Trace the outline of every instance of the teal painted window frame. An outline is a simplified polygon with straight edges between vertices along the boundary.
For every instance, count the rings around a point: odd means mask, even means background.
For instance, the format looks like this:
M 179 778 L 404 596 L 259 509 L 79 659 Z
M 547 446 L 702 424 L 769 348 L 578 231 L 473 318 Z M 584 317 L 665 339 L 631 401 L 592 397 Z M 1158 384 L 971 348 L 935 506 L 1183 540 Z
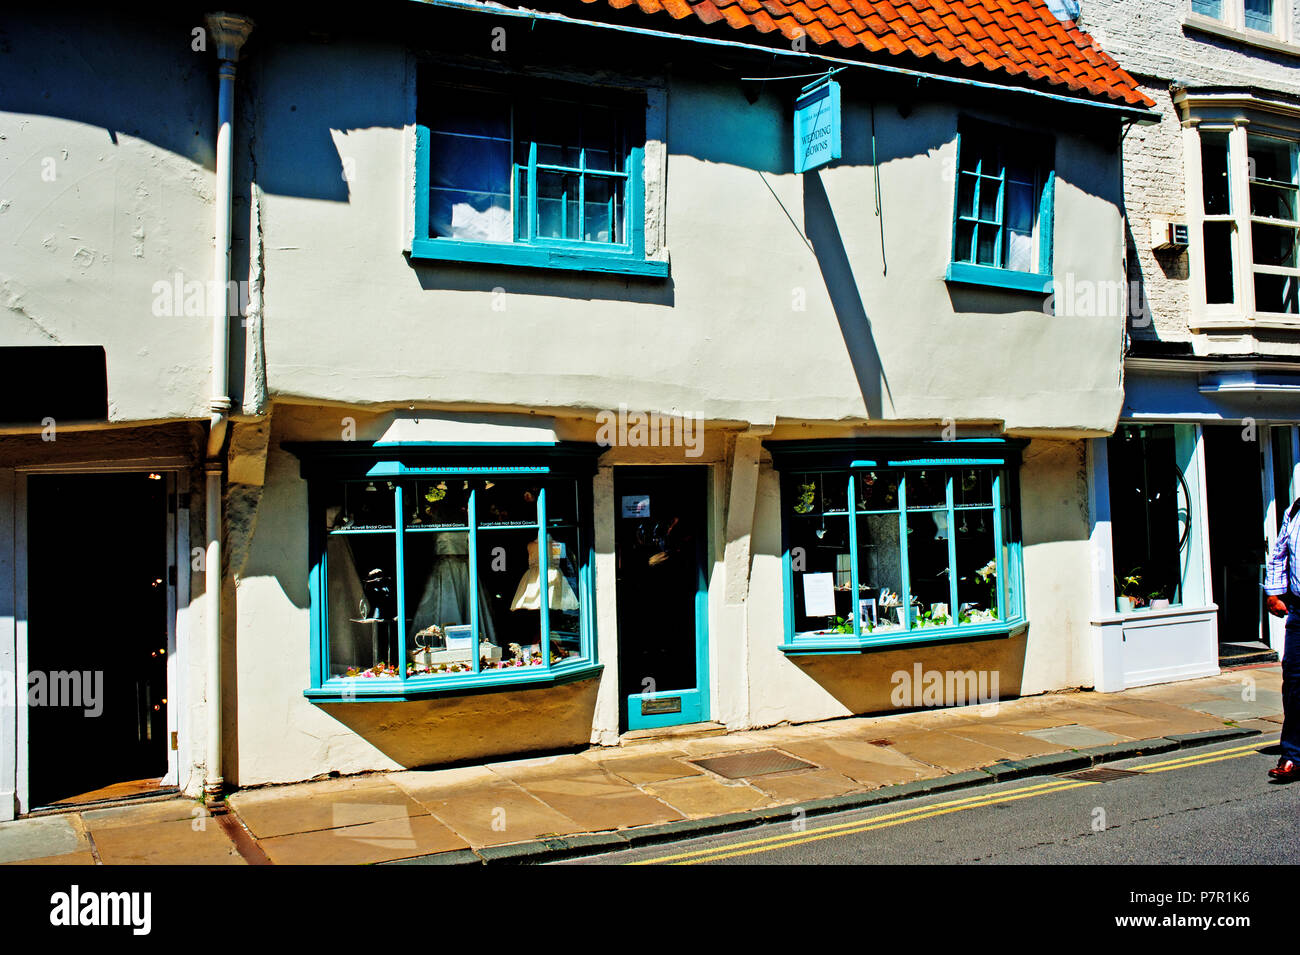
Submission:
M 451 694 L 559 684 L 594 677 L 602 670 L 596 646 L 592 480 L 600 447 L 570 442 L 510 445 L 454 445 L 419 443 L 322 442 L 318 443 L 285 443 L 284 448 L 300 457 L 300 475 L 308 482 L 310 631 L 311 635 L 310 685 L 302 693 L 315 702 L 390 702 Z M 425 478 L 432 476 L 473 477 L 493 476 L 497 481 L 531 477 L 574 479 L 577 490 L 577 527 L 580 545 L 578 583 L 580 653 L 557 664 L 550 663 L 550 628 L 539 629 L 542 665 L 482 672 L 477 654 L 471 653 L 472 673 L 407 675 L 404 664 L 392 678 L 329 677 L 329 653 L 327 540 L 331 535 L 390 533 L 394 538 L 396 580 L 404 580 L 404 541 L 410 529 L 405 522 L 401 483 L 394 486 L 394 528 L 382 531 L 325 530 L 325 482 Z M 548 580 L 546 492 L 542 487 L 538 500 L 538 580 Z M 475 492 L 471 490 L 469 509 L 470 585 L 474 594 L 477 582 Z M 406 625 L 397 627 L 398 660 L 407 661 Z M 395 587 L 398 619 L 405 619 L 405 587 Z M 541 619 L 546 620 L 548 586 L 540 587 Z M 478 600 L 471 600 L 471 622 L 477 635 Z
M 859 439 L 846 441 L 782 441 L 765 443 L 781 476 L 781 514 L 783 601 L 784 611 L 782 652 L 789 654 L 843 654 L 904 645 L 985 638 L 1005 638 L 1028 627 L 1024 598 L 1023 565 L 1019 527 L 1019 460 L 1025 442 L 1011 439 L 959 439 L 951 441 L 898 441 Z M 858 471 L 865 469 L 896 469 L 902 474 L 896 511 L 900 520 L 901 603 L 910 606 L 911 590 L 908 567 L 906 481 L 909 471 L 938 467 L 987 469 L 993 473 L 992 506 L 979 508 L 991 514 L 999 585 L 999 619 L 995 621 L 864 633 L 856 613 L 851 634 L 818 634 L 796 632 L 791 525 L 786 511 L 793 501 L 792 474 L 814 472 L 844 475 L 851 552 L 850 571 L 851 594 L 859 595 L 857 524 L 859 515 L 854 484 Z M 955 506 L 950 477 L 945 508 L 949 528 L 955 527 Z M 958 610 L 955 571 L 950 573 L 950 614 Z M 955 568 L 954 537 L 949 535 L 950 568 Z M 1002 523 L 1005 509 L 1010 522 Z
M 618 274 L 656 278 L 668 276 L 668 262 L 645 257 L 644 119 L 646 110 L 644 95 L 625 90 L 611 99 L 607 96 L 592 99 L 605 105 L 616 104 L 627 120 L 622 172 L 613 177 L 625 180 L 623 211 L 623 243 L 612 243 L 531 236 L 532 223 L 536 223 L 536 171 L 559 171 L 579 177 L 580 183 L 594 173 L 585 169 L 585 149 L 580 150 L 579 167 L 561 167 L 537 163 L 537 141 L 528 141 L 528 165 L 518 163 L 516 146 L 523 141 L 512 139 L 511 203 L 512 241 L 495 242 L 431 236 L 430 205 L 432 134 L 430 127 L 417 121 L 415 126 L 414 227 L 410 259 Z M 521 175 L 528 181 L 529 233 L 521 235 L 517 218 L 518 196 L 515 189 Z M 509 98 L 513 109 L 523 80 L 474 83 L 474 87 Z M 448 79 L 440 78 L 430 85 L 451 90 Z M 537 81 L 528 79 L 530 91 Z M 556 84 L 571 90 L 572 84 Z
M 1055 174 L 1053 136 L 963 118 L 959 124 L 957 140 L 957 160 L 954 178 L 953 213 L 950 262 L 945 272 L 945 280 L 957 284 L 974 285 L 1046 295 L 1052 292 Z M 978 263 L 979 231 L 980 226 L 996 226 L 995 260 L 1005 262 L 1003 251 L 1007 230 L 1005 203 L 1007 158 L 1013 155 L 1013 144 L 1021 144 L 1026 164 L 1035 167 L 1037 196 L 1035 227 L 1038 233 L 1037 270 L 1032 272 Z M 963 149 L 970 151 L 977 144 L 994 143 L 999 158 L 996 176 L 985 173 L 981 159 L 973 172 L 964 171 L 962 161 Z M 997 179 L 999 186 L 994 220 L 979 219 L 981 183 L 986 179 Z M 964 175 L 973 175 L 976 185 L 972 197 L 971 215 L 962 215 L 961 188 Z M 964 221 L 973 227 L 969 259 L 958 259 L 959 231 Z

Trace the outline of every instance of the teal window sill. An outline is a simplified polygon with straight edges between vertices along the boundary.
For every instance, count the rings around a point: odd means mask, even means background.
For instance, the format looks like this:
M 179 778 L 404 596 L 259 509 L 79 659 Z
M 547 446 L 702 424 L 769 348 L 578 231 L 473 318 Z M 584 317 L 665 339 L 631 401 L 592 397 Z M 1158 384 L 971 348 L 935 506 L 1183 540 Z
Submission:
M 816 637 L 801 635 L 780 645 L 779 649 L 788 655 L 830 655 L 853 654 L 914 644 L 986 638 L 1009 638 L 1028 628 L 1028 621 L 1022 619 L 1010 622 L 961 626 L 936 627 L 874 636 L 867 634 L 856 640 L 851 634 L 833 634 Z
M 603 664 L 583 662 L 532 673 L 499 671 L 488 674 L 449 676 L 421 676 L 408 678 L 404 684 L 398 679 L 333 678 L 320 687 L 304 690 L 303 695 L 311 701 L 321 703 L 371 702 L 394 702 L 484 691 L 557 686 L 597 676 L 603 669 Z
M 1051 294 L 1053 286 L 1053 276 L 1049 274 L 1024 272 L 967 263 L 951 263 L 948 267 L 945 276 L 946 281 L 959 284 L 974 285 L 1047 295 Z
M 534 244 L 482 242 L 453 239 L 417 239 L 412 240 L 411 259 L 419 261 L 439 261 L 564 270 L 663 278 L 670 274 L 668 261 L 644 259 L 632 252 Z

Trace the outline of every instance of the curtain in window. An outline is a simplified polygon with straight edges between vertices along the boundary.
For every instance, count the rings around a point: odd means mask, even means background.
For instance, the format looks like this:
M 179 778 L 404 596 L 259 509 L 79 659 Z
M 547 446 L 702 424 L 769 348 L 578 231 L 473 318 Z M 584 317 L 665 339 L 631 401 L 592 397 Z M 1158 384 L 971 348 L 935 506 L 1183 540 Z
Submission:
M 1273 29 L 1273 0 L 1244 0 L 1245 26 L 1249 28 L 1271 33 Z

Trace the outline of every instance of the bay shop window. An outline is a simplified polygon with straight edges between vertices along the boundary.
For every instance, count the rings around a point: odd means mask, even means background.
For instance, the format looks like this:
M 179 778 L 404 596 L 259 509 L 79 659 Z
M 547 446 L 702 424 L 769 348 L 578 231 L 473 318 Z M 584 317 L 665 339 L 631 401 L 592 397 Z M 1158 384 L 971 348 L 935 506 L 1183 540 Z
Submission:
M 784 560 L 787 652 L 837 650 L 988 634 L 1005 634 L 1024 621 L 1016 479 L 1019 445 L 993 440 L 969 445 L 965 441 L 901 446 L 848 445 L 828 448 L 825 442 L 774 442 L 769 445 L 782 480 L 781 502 Z
M 1191 181 L 1193 210 L 1200 223 L 1193 235 L 1196 271 L 1200 272 L 1201 328 L 1238 319 L 1266 325 L 1270 322 L 1294 323 L 1300 311 L 1300 206 L 1296 205 L 1300 189 L 1300 125 L 1289 130 L 1290 135 L 1240 126 L 1216 126 L 1207 121 L 1198 127 L 1200 175 Z
M 399 458 L 333 454 L 298 445 L 309 487 L 313 656 L 311 697 L 326 699 L 391 699 L 475 686 L 542 682 L 589 675 L 594 668 L 592 599 L 591 456 L 581 449 L 520 457 L 491 452 L 403 451 Z
M 1200 529 L 1200 469 L 1197 456 L 1198 437 L 1195 424 L 1121 424 L 1107 442 L 1114 579 L 1117 612 L 1128 613 L 1182 606 L 1204 606 L 1204 549 Z

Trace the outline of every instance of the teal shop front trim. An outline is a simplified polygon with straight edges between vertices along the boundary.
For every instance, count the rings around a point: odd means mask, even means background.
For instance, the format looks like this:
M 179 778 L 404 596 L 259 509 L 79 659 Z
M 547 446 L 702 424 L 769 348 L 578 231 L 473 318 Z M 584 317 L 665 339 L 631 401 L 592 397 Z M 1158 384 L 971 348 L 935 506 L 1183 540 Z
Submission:
M 945 277 L 946 281 L 958 284 L 977 285 L 1015 291 L 1046 295 L 1051 294 L 1053 286 L 1053 276 L 1049 274 L 1024 272 L 965 263 L 951 263 L 946 270 Z
M 704 541 L 699 541 L 697 549 L 697 587 L 694 599 L 695 619 L 695 648 L 696 686 L 679 692 L 665 692 L 629 695 L 627 701 L 628 730 L 648 729 L 703 722 L 710 720 L 709 686 L 710 682 L 708 651 L 709 646 L 707 577 L 704 559 Z M 668 700 L 680 698 L 679 712 L 665 713 L 643 713 L 645 701 Z
M 778 649 L 789 656 L 814 655 L 850 655 L 890 649 L 909 644 L 934 643 L 955 643 L 982 640 L 1011 638 L 1024 632 L 1028 627 L 1028 621 L 1020 621 L 998 625 L 931 628 L 915 631 L 904 637 L 880 638 L 866 637 L 860 640 L 849 640 L 846 634 L 835 640 L 801 640 L 796 643 L 786 642 L 778 645 Z
M 778 647 L 785 653 L 845 653 L 917 643 L 1005 637 L 1027 625 L 1020 596 L 1023 588 L 1018 527 L 1018 468 L 1024 440 L 991 438 L 902 440 L 864 439 L 765 441 L 781 481 L 782 580 L 784 638 Z M 923 607 L 914 608 L 889 627 L 881 610 L 874 629 L 867 628 L 858 612 L 863 588 L 878 598 L 881 587 L 897 588 L 901 606 L 909 608 L 919 582 L 913 580 L 913 556 L 909 536 L 909 517 L 927 513 L 947 514 L 945 554 L 948 578 L 943 594 L 925 598 L 932 604 L 944 600 L 949 610 L 932 622 Z M 826 566 L 808 567 L 807 527 L 798 522 L 819 518 L 824 530 L 826 519 L 848 519 L 844 545 L 850 555 L 844 588 L 852 595 L 848 611 L 839 605 L 822 626 L 822 615 L 810 616 L 797 603 L 795 549 L 805 562 L 797 568 L 804 573 L 828 573 Z M 867 515 L 897 517 L 897 583 L 888 575 L 868 580 L 862 563 L 860 519 Z M 977 562 L 993 557 L 996 584 L 986 599 L 971 593 L 975 563 L 960 577 L 958 529 L 974 514 L 988 523 L 992 551 Z M 881 461 L 897 473 L 896 499 L 889 507 L 874 499 L 860 504 L 860 486 L 874 484 L 879 467 L 866 461 Z M 924 480 L 924 471 L 946 470 L 939 500 L 909 505 L 911 477 Z M 790 513 L 789 505 L 800 497 L 795 489 L 815 477 L 824 502 L 831 487 L 832 506 Z M 979 497 L 958 497 L 958 474 L 975 472 L 974 483 L 963 486 L 962 494 L 978 493 L 980 474 L 987 485 Z M 848 633 L 836 633 L 831 619 L 853 612 Z M 847 511 L 838 502 L 848 501 Z
M 557 686 L 598 676 L 603 671 L 603 665 L 595 662 L 585 662 L 580 665 L 553 668 L 549 671 L 507 677 L 499 673 L 444 678 L 412 677 L 403 681 L 395 678 L 385 679 L 333 678 L 320 687 L 303 690 L 303 696 L 315 702 L 394 702 L 450 695 L 464 695 L 470 693 Z
M 341 479 L 495 475 L 580 476 L 594 475 L 596 457 L 605 450 L 597 445 L 577 442 L 462 443 L 334 441 L 330 442 L 283 442 L 280 446 L 300 459 L 300 475 L 307 480 L 322 477 Z
M 708 693 L 704 690 L 697 688 L 684 691 L 634 695 L 628 696 L 628 730 L 652 729 L 702 722 L 709 720 Z M 644 713 L 647 704 L 652 707 L 656 705 L 655 701 L 662 703 L 676 703 L 671 712 L 657 713 Z
M 1022 449 L 1029 443 L 1026 439 L 969 437 L 944 440 L 940 438 L 926 439 L 874 438 L 806 439 L 766 441 L 762 443 L 772 456 L 774 468 L 778 471 L 865 468 L 880 467 L 883 460 L 889 466 L 912 465 L 957 466 L 978 461 L 983 464 L 1015 467 L 1019 466 Z
M 489 445 L 369 444 L 362 442 L 285 442 L 282 447 L 299 457 L 302 476 L 307 479 L 310 616 L 310 686 L 303 691 L 306 698 L 319 702 L 396 701 L 520 686 L 549 686 L 594 676 L 602 670 L 596 656 L 594 600 L 593 476 L 600 446 L 566 442 L 544 446 Z M 501 480 L 540 477 L 575 482 L 577 542 L 578 652 L 563 661 L 550 662 L 551 628 L 542 626 L 538 639 L 544 665 L 482 671 L 478 654 L 470 653 L 471 671 L 439 674 L 408 674 L 402 664 L 396 677 L 330 677 L 328 539 L 336 536 L 391 538 L 397 580 L 405 580 L 406 535 L 460 531 L 468 534 L 468 566 L 478 568 L 479 529 L 493 530 L 497 525 L 481 521 L 477 509 L 477 490 L 469 490 L 467 524 L 426 528 L 406 523 L 406 491 L 400 480 L 440 475 L 491 476 Z M 326 481 L 362 482 L 381 475 L 395 480 L 385 493 L 393 494 L 394 527 L 325 529 Z M 536 521 L 510 527 L 537 533 L 540 579 L 547 580 L 550 551 L 546 544 L 551 526 L 547 519 L 547 488 L 543 485 L 538 492 Z M 406 622 L 396 630 L 396 660 L 408 663 Z M 397 619 L 406 621 L 408 600 L 405 586 L 394 587 Z M 479 633 L 479 601 L 472 600 L 469 609 L 471 632 Z M 540 597 L 539 619 L 549 620 L 545 588 Z M 523 464 L 526 459 L 547 464 Z

